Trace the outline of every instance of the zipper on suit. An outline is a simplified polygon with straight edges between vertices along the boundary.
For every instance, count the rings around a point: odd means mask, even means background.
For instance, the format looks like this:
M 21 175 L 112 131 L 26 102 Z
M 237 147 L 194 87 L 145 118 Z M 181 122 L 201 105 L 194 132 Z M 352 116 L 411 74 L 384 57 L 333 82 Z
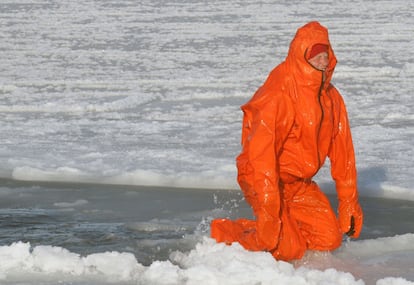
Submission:
M 324 118 L 324 112 L 321 100 L 321 97 L 322 89 L 324 85 L 323 73 L 322 71 L 322 75 L 321 84 L 318 93 L 318 102 L 320 107 L 321 113 L 321 117 L 319 123 L 318 129 L 317 131 L 316 144 L 317 150 L 316 148 L 318 160 L 318 165 L 316 173 L 314 175 L 318 172 L 321 166 L 321 162 L 319 150 L 319 138 L 323 120 Z

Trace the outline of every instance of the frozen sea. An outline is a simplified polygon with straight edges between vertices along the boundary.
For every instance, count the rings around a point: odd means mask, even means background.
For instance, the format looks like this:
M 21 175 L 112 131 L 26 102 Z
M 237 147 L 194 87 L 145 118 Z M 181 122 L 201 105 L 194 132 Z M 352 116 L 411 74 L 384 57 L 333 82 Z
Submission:
M 414 100 L 414 2 L 402 0 L 362 1 L 282 1 L 120 0 L 0 0 L 0 284 L 291 284 L 362 284 L 397 285 L 414 283 Z M 366 223 L 360 239 L 348 241 L 337 251 L 330 253 L 309 252 L 303 260 L 293 263 L 277 262 L 268 253 L 244 251 L 239 245 L 225 246 L 209 239 L 209 221 L 218 216 L 243 217 L 252 215 L 241 195 L 236 182 L 235 158 L 240 151 L 241 105 L 246 102 L 263 82 L 271 69 L 285 58 L 289 44 L 298 27 L 316 19 L 329 28 L 331 41 L 338 60 L 333 82 L 346 100 L 356 150 L 361 200 L 366 216 Z M 335 203 L 334 189 L 327 166 L 315 178 Z

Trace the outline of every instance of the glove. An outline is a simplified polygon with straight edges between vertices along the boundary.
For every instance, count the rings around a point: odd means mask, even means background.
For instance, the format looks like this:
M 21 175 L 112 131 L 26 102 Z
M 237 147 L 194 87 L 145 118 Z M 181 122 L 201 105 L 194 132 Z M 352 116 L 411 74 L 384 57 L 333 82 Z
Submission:
M 359 237 L 360 233 L 362 229 L 363 219 L 363 213 L 357 198 L 355 198 L 350 200 L 342 199 L 339 200 L 338 210 L 339 216 L 339 222 L 341 231 L 351 237 L 355 238 Z

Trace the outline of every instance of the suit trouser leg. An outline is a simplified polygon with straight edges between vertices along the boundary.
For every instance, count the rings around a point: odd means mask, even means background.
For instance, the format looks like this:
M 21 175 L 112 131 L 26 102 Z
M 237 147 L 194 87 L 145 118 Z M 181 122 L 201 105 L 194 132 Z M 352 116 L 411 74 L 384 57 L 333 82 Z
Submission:
M 286 260 L 297 259 L 302 257 L 306 249 L 319 250 L 333 250 L 340 246 L 342 239 L 342 234 L 340 231 L 338 222 L 335 214 L 326 195 L 321 191 L 316 183 L 295 182 L 295 183 L 284 185 L 283 189 L 282 226 L 278 248 L 272 253 L 276 258 Z
M 281 187 L 282 194 L 281 205 L 281 228 L 278 245 L 275 249 L 271 251 L 274 257 L 279 260 L 287 260 L 300 259 L 307 249 L 316 250 L 333 250 L 340 246 L 342 239 L 342 234 L 335 214 L 326 195 L 321 191 L 316 183 L 312 182 L 307 183 L 302 181 L 286 184 Z M 258 251 L 264 250 L 257 238 L 257 225 L 255 220 L 239 219 L 234 221 L 226 219 L 215 219 L 211 225 L 211 236 L 219 242 L 224 242 L 230 244 L 233 242 L 239 242 L 245 249 Z

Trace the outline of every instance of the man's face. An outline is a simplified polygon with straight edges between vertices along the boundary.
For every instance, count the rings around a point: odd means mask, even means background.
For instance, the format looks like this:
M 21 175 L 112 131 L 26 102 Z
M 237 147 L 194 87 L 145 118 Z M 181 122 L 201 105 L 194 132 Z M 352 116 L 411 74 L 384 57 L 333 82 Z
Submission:
M 329 62 L 328 52 L 322 52 L 313 57 L 314 58 L 309 59 L 309 63 L 315 68 L 324 72 L 327 67 Z

